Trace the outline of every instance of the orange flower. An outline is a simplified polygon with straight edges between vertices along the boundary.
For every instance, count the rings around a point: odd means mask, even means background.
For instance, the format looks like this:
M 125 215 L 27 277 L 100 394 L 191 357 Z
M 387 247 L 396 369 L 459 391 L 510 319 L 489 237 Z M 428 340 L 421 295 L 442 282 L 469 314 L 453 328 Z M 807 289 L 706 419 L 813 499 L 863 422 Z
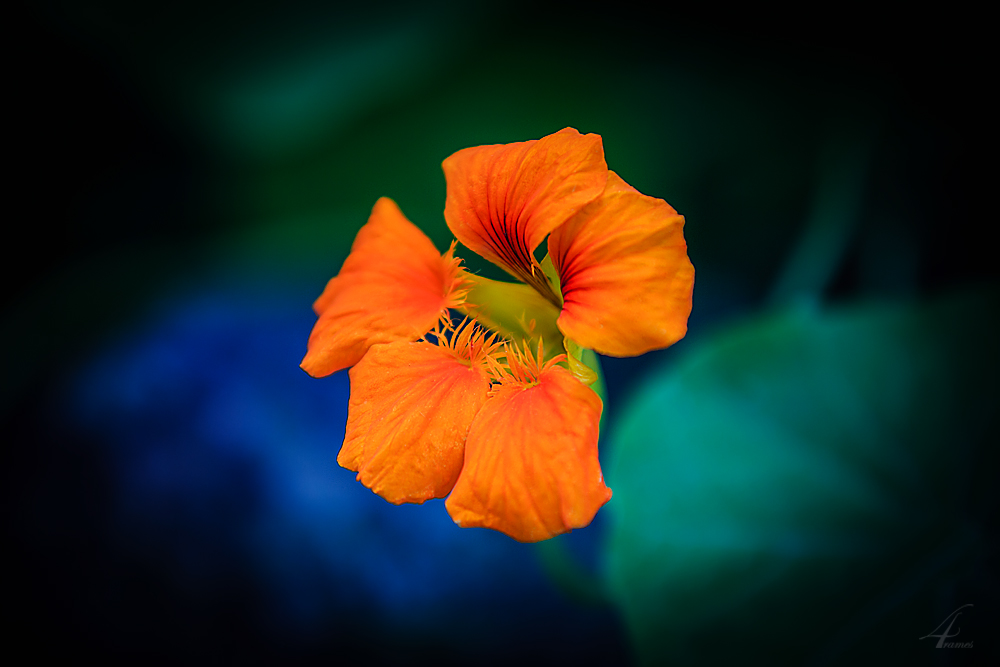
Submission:
M 525 284 L 502 283 L 463 272 L 452 246 L 443 256 L 388 198 L 379 200 L 343 267 L 313 306 L 319 316 L 301 367 L 317 377 L 351 366 L 351 395 L 345 441 L 337 460 L 378 495 L 395 504 L 447 497 L 446 508 L 458 525 L 490 527 L 521 541 L 539 541 L 587 524 L 612 494 L 603 481 L 596 448 L 603 401 L 588 385 L 598 378 L 593 352 L 627 357 L 670 345 L 685 335 L 694 276 L 682 234 L 683 220 L 666 202 L 639 194 L 606 167 L 600 137 L 566 129 L 537 141 L 463 149 L 443 162 L 448 185 L 445 220 L 459 241 L 509 272 Z M 549 255 L 539 262 L 533 253 L 547 236 Z M 468 315 L 458 327 L 451 326 L 450 308 Z

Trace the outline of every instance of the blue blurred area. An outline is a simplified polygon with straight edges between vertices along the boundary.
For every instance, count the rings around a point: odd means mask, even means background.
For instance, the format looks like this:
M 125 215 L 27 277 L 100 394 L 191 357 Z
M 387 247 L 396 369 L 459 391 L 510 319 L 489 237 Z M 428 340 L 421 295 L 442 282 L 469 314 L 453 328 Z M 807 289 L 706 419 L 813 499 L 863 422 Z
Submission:
M 605 652 L 616 650 L 615 627 L 600 612 L 574 607 L 546 580 L 532 547 L 487 530 L 459 530 L 439 501 L 396 507 L 373 495 L 335 462 L 345 427 L 349 384 L 346 372 L 318 381 L 297 368 L 314 317 L 307 307 L 313 288 L 274 290 L 205 287 L 165 299 L 146 320 L 111 338 L 73 379 L 62 398 L 64 429 L 97 439 L 110 466 L 110 494 L 106 528 L 115 537 L 111 555 L 153 564 L 168 576 L 164 583 L 193 605 L 222 596 L 220 613 L 232 613 L 225 588 L 234 583 L 256 595 L 249 611 L 268 640 L 295 648 L 323 645 L 345 624 L 362 637 L 391 646 L 394 637 L 415 636 L 417 645 L 439 646 L 443 659 L 454 659 L 514 632 L 529 645 L 558 638 Z

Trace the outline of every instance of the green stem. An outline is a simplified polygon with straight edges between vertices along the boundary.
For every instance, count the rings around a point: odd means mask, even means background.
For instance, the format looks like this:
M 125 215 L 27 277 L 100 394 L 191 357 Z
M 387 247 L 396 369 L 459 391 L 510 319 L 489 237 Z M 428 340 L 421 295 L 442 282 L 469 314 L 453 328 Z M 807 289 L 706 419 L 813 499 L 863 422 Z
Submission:
M 848 141 L 839 136 L 828 145 L 822 159 L 819 183 L 812 210 L 799 241 L 776 282 L 769 298 L 770 306 L 783 306 L 798 303 L 818 303 L 827 287 L 835 276 L 859 220 L 869 162 L 869 143 L 866 136 L 853 135 Z

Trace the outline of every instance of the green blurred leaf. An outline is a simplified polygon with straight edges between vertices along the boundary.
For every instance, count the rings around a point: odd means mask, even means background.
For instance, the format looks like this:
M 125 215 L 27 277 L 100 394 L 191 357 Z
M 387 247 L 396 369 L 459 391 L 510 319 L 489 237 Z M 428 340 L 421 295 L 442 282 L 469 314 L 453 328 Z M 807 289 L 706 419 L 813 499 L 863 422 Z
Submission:
M 739 664 L 749 656 L 775 662 L 828 664 L 848 657 L 866 662 L 933 659 L 934 646 L 916 641 L 937 624 L 934 590 L 979 551 L 981 531 L 967 506 L 990 482 L 975 459 L 995 432 L 996 293 L 943 300 L 927 305 L 871 305 L 827 312 L 804 310 L 783 312 L 734 328 L 695 349 L 681 364 L 654 377 L 623 417 L 611 443 L 610 485 L 614 490 L 608 569 L 610 587 L 644 663 Z

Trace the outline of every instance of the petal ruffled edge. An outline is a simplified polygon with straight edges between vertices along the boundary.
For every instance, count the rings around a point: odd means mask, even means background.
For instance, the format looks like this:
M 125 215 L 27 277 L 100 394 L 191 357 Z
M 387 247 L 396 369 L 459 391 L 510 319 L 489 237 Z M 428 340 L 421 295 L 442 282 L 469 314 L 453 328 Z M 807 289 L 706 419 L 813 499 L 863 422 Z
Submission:
M 580 383 L 563 367 L 553 366 L 539 373 L 536 383 L 527 385 L 512 381 L 500 385 L 472 423 L 466 445 L 464 465 L 452 492 L 444 504 L 454 521 L 462 527 L 485 527 L 500 531 L 521 542 L 535 542 L 588 525 L 600 507 L 611 498 L 611 490 L 605 485 L 599 461 L 597 449 L 602 402 L 594 391 Z
M 428 499 L 444 497 L 451 491 L 463 465 L 465 444 L 470 425 L 488 397 L 490 380 L 483 366 L 463 364 L 448 348 L 425 342 L 397 342 L 385 345 L 375 345 L 350 372 L 351 391 L 345 440 L 338 457 L 339 465 L 358 473 L 357 480 L 390 503 L 421 503 Z
M 321 377 L 358 363 L 372 345 L 402 340 L 415 341 L 432 329 L 443 312 L 460 304 L 464 294 L 459 261 L 453 257 L 453 249 L 441 255 L 427 236 L 406 218 L 392 199 L 382 198 L 376 202 L 368 222 L 361 228 L 340 273 L 330 281 L 313 306 L 319 317 L 309 337 L 307 353 L 300 366 L 313 377 Z
M 442 163 L 447 183 L 445 219 L 456 238 L 464 245 L 554 300 L 550 289 L 532 253 L 548 234 L 586 204 L 602 194 L 608 177 L 601 136 L 593 134 L 582 135 L 574 128 L 566 128 L 539 140 L 468 148 L 454 153 Z
M 685 336 L 692 306 L 694 268 L 689 259 L 683 234 L 684 218 L 663 200 L 642 195 L 613 172 L 609 172 L 608 184 L 602 196 L 586 206 L 549 236 L 548 248 L 561 281 L 563 308 L 557 323 L 563 334 L 582 346 L 610 356 L 636 356 L 652 350 L 670 346 Z

